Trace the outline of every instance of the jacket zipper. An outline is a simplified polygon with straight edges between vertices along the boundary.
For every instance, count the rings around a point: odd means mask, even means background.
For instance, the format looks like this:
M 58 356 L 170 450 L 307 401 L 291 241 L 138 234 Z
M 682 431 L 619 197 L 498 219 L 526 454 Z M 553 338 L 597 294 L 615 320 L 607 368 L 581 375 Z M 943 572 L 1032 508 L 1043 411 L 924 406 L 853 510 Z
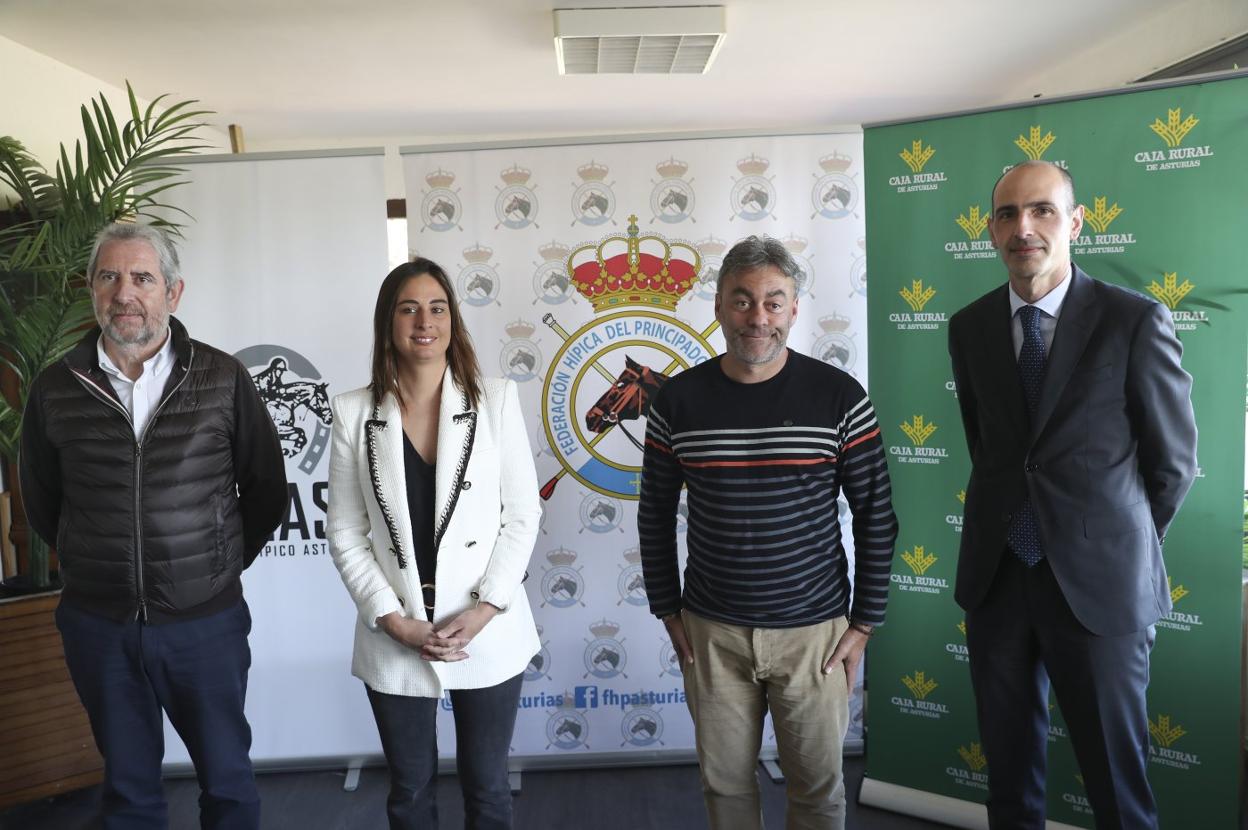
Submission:
M 142 458 L 143 444 L 152 424 L 170 398 L 180 389 L 188 377 L 193 359 L 193 344 L 185 372 L 178 382 L 160 402 L 145 424 L 142 434 L 135 439 L 134 448 L 134 489 L 135 544 L 136 584 L 138 603 L 136 618 L 148 624 L 148 614 L 146 602 L 143 561 L 142 506 Z M 84 385 L 93 396 L 120 412 L 126 420 L 132 434 L 134 428 L 133 419 L 123 406 L 103 392 L 94 381 L 74 371 L 73 373 Z

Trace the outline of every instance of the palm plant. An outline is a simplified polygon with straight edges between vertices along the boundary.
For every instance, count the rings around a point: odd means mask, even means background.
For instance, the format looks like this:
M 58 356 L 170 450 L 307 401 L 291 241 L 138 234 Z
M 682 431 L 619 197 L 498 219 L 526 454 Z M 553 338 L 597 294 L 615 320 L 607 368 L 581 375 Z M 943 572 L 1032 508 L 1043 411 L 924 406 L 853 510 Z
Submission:
M 142 219 L 177 233 L 179 225 L 168 218 L 181 211 L 160 201 L 166 191 L 185 182 L 175 159 L 207 147 L 194 136 L 206 111 L 194 109 L 195 100 L 167 103 L 162 95 L 144 109 L 127 82 L 130 120 L 120 128 L 109 104 L 102 94 L 81 108 L 84 137 L 74 143 L 72 160 L 63 143 L 53 175 L 15 138 L 0 135 L 0 181 L 14 191 L 18 200 L 6 206 L 12 220 L 0 230 L 0 371 L 9 370 L 16 379 L 16 393 L 11 400 L 0 394 L 0 456 L 15 464 L 25 402 L 33 379 L 72 348 L 93 316 L 85 270 L 95 234 L 110 221 Z M 29 576 L 37 587 L 48 584 L 46 548 L 32 543 Z

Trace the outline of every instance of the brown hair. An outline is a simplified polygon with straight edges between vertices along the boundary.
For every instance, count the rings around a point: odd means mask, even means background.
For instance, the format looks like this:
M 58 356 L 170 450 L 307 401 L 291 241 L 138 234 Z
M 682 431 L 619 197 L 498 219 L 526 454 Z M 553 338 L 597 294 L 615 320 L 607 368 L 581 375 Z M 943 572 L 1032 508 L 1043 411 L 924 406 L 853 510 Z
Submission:
M 387 392 L 392 392 L 402 405 L 402 397 L 398 382 L 398 372 L 393 343 L 393 320 L 400 291 L 409 278 L 427 275 L 437 281 L 447 295 L 451 324 L 450 342 L 447 353 L 447 360 L 453 378 L 467 396 L 470 409 L 477 406 L 481 396 L 481 371 L 471 339 L 459 310 L 451 280 L 442 268 L 430 260 L 418 257 L 393 269 L 385 278 L 379 290 L 374 313 L 374 338 L 370 387 L 375 405 L 379 403 Z

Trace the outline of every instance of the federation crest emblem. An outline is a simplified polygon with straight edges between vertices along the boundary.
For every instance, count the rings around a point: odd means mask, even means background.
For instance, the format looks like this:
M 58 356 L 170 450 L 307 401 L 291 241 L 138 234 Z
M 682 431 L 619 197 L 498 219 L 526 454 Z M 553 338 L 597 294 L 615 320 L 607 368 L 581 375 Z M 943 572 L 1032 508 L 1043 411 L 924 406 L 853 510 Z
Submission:
M 587 678 L 592 675 L 600 679 L 608 679 L 618 676 L 628 677 L 626 670 L 627 656 L 622 639 L 616 639 L 620 628 L 619 624 L 604 619 L 589 626 L 594 638 L 588 642 L 583 654 L 583 660 L 586 671 L 583 677 Z
M 504 183 L 503 187 L 496 186 L 498 193 L 495 202 L 495 211 L 498 221 L 494 228 L 505 227 L 516 230 L 530 226 L 541 227 L 537 224 L 538 202 L 535 192 L 536 185 L 527 186 L 532 172 L 513 163 L 513 166 L 501 172 L 500 177 Z
M 814 211 L 810 217 L 821 216 L 827 219 L 839 219 L 852 214 L 860 198 L 858 184 L 846 173 L 853 160 L 848 156 L 836 151 L 818 160 L 824 174 L 812 174 L 816 179 L 811 196 Z
M 846 334 L 851 318 L 835 313 L 819 319 L 819 325 L 824 333 L 817 337 L 811 353 L 821 361 L 847 372 L 851 372 L 857 357 L 857 348 L 851 335 Z
M 656 744 L 663 745 L 662 737 L 664 724 L 661 716 L 657 710 L 641 704 L 629 709 L 624 715 L 621 721 L 622 746 L 629 744 L 639 747 L 647 747 Z
M 813 285 L 815 277 L 815 272 L 811 261 L 806 255 L 806 250 L 808 246 L 808 240 L 795 235 L 790 235 L 783 239 L 782 243 L 790 253 L 798 264 L 801 270 L 797 283 L 798 296 L 801 297 L 809 295 L 813 297 Z
M 623 557 L 625 564 L 621 566 L 619 575 L 617 579 L 617 586 L 620 596 L 617 605 L 624 603 L 640 607 L 646 606 L 648 602 L 645 587 L 639 548 L 634 547 L 625 551 Z
M 677 223 L 688 219 L 696 223 L 692 216 L 695 204 L 695 195 L 691 185 L 692 180 L 686 181 L 683 177 L 689 167 L 685 162 L 670 158 L 655 166 L 661 178 L 654 186 L 650 199 L 652 222 L 656 220 L 668 223 Z
M 257 367 L 264 367 L 251 376 L 275 425 L 284 458 L 300 457 L 297 466 L 300 471 L 309 474 L 315 470 L 329 445 L 330 429 L 333 419 L 327 390 L 328 382 L 319 382 L 321 375 L 312 363 L 295 351 L 280 346 L 264 344 L 245 348 L 233 355 L 250 371 Z M 310 440 L 307 431 L 308 427 L 313 431 Z
M 543 639 L 544 629 L 540 624 L 536 628 L 541 648 L 530 660 L 524 671 L 523 682 L 533 682 L 548 677 L 551 666 L 551 657 L 548 647 L 548 641 Z
M 856 294 L 865 298 L 867 291 L 867 269 L 865 251 L 865 238 L 859 237 L 858 242 L 859 253 L 854 255 L 854 260 L 851 265 L 850 272 L 851 297 Z
M 573 750 L 584 747 L 588 749 L 589 725 L 583 713 L 576 708 L 575 696 L 569 692 L 565 692 L 560 705 L 557 709 L 549 710 L 546 731 L 548 742 L 546 749 L 553 747 L 565 751 Z
M 541 354 L 539 348 L 532 338 L 536 328 L 534 324 L 519 319 L 506 325 L 504 330 L 511 339 L 504 342 L 500 355 L 500 367 L 504 376 L 519 383 L 525 382 L 538 377 L 541 369 Z
M 713 300 L 717 290 L 718 277 L 720 268 L 722 264 L 722 256 L 729 246 L 725 242 L 712 236 L 697 243 L 696 247 L 701 255 L 702 261 L 702 267 L 695 285 L 693 295 L 700 299 Z
M 584 583 L 580 567 L 574 565 L 578 554 L 564 548 L 548 552 L 546 556 L 549 566 L 545 566 L 541 582 L 541 589 L 543 596 L 542 608 L 548 605 L 558 608 L 567 608 L 579 604 L 583 606 Z
M 466 263 L 461 270 L 457 280 L 457 285 L 460 302 L 479 307 L 496 303 L 501 283 L 499 276 L 490 263 L 493 253 L 492 249 L 478 243 L 470 248 L 464 249 L 463 254 Z
M 617 500 L 592 491 L 582 499 L 579 513 L 582 526 L 580 532 L 588 530 L 594 533 L 608 533 L 615 530 L 623 531 L 620 527 L 623 517 L 623 507 Z
M 776 196 L 772 180 L 774 176 L 768 177 L 764 175 L 770 166 L 770 161 L 752 154 L 746 158 L 738 161 L 737 168 L 743 174 L 741 178 L 735 180 L 730 192 L 730 205 L 733 213 L 729 220 L 739 217 L 747 221 L 759 221 L 766 218 L 775 218 L 774 211 Z
M 539 248 L 539 254 L 544 258 L 533 275 L 534 304 L 540 301 L 550 305 L 561 305 L 575 295 L 571 283 L 571 277 L 567 270 L 567 258 L 571 249 L 553 241 Z
M 658 653 L 658 659 L 660 672 L 659 676 L 683 677 L 683 673 L 681 667 L 679 657 L 670 640 L 666 637 L 661 640 L 661 646 Z
M 458 190 L 450 190 L 455 180 L 454 173 L 439 168 L 425 176 L 425 180 L 431 189 L 422 193 L 421 209 L 422 233 L 425 228 L 438 232 L 444 232 L 453 229 L 463 230 L 459 223 L 462 212 L 462 205 L 458 196 Z
M 577 173 L 582 182 L 578 185 L 574 184 L 575 189 L 571 201 L 573 220 L 572 225 L 579 223 L 589 226 L 598 226 L 612 220 L 616 202 L 612 187 L 613 183 L 607 184 L 605 180 L 609 172 L 608 166 L 592 161 L 577 168 Z
M 550 499 L 558 482 L 566 473 L 594 492 L 620 499 L 637 500 L 640 484 L 641 424 L 627 425 L 646 416 L 654 395 L 671 374 L 714 357 L 715 351 L 706 340 L 718 326 L 717 322 L 700 332 L 673 316 L 677 303 L 695 284 L 700 268 L 700 253 L 686 242 L 671 242 L 655 234 L 640 235 L 635 216 L 630 216 L 627 236 L 614 236 L 578 247 L 567 259 L 574 288 L 590 301 L 596 317 L 572 333 L 548 313 L 542 320 L 563 340 L 548 369 L 543 390 L 543 422 L 561 470 L 540 489 L 542 499 Z

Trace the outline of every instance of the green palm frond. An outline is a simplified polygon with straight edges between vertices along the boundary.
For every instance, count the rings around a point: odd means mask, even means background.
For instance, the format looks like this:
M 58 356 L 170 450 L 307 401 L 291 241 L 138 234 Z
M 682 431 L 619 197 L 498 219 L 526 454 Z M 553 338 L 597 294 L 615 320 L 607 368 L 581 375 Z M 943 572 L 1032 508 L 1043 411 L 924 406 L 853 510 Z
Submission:
M 10 206 L 15 222 L 0 231 L 0 364 L 16 374 L 19 382 L 16 406 L 0 402 L 0 455 L 15 459 L 15 442 L 30 383 L 39 372 L 63 356 L 93 317 L 84 274 L 95 234 L 110 221 L 141 219 L 177 234 L 181 226 L 166 217 L 177 214 L 161 201 L 170 189 L 185 183 L 178 159 L 208 147 L 195 137 L 208 111 L 195 108 L 196 101 L 170 102 L 162 95 L 142 109 L 130 84 L 126 85 L 130 118 L 121 125 L 103 94 L 80 108 L 84 135 L 69 148 L 63 143 L 52 174 L 15 138 L 0 135 L 0 181 L 16 192 L 18 201 Z

